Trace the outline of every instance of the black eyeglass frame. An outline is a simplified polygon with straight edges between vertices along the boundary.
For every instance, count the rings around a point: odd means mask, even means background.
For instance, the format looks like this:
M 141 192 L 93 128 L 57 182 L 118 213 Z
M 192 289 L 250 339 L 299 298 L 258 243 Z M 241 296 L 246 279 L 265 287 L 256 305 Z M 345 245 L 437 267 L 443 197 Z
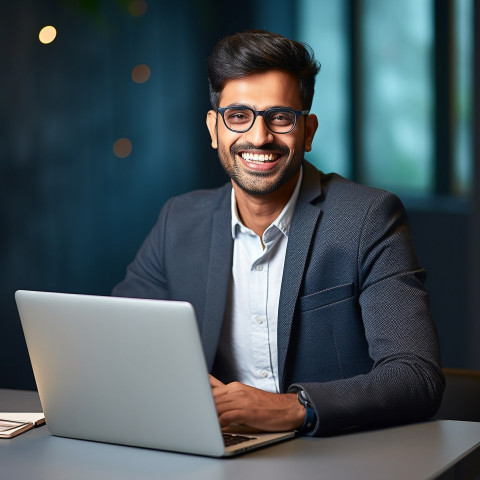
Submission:
M 262 116 L 268 129 L 272 132 L 278 134 L 286 134 L 292 132 L 296 127 L 299 116 L 307 116 L 311 110 L 298 111 L 287 107 L 274 107 L 260 111 L 254 109 L 250 107 L 242 105 L 237 106 L 233 105 L 232 106 L 222 107 L 217 107 L 217 113 L 220 113 L 226 128 L 235 133 L 246 133 L 252 128 L 258 116 Z M 227 125 L 224 115 L 225 111 L 230 109 L 241 110 L 248 110 L 252 112 L 254 116 L 252 122 L 248 128 L 244 130 L 233 129 Z M 279 132 L 272 129 L 266 119 L 266 116 L 273 112 L 284 112 L 293 113 L 295 116 L 295 120 L 290 130 L 282 132 Z

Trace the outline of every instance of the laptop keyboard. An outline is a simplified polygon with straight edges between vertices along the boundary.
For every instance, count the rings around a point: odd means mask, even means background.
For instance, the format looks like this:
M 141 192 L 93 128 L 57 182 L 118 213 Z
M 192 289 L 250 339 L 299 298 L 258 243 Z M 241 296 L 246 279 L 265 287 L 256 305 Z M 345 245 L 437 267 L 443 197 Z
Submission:
M 227 447 L 240 444 L 241 443 L 248 441 L 257 439 L 257 437 L 240 435 L 235 435 L 226 433 L 222 433 L 223 437 L 225 446 Z

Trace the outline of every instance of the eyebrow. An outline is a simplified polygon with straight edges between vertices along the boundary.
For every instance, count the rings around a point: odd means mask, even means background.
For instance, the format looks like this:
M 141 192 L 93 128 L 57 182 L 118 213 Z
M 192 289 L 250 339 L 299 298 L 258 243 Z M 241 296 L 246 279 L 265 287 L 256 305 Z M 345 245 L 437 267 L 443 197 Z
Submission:
M 268 106 L 260 110 L 255 106 L 241 103 L 233 103 L 221 108 L 226 108 L 243 107 L 247 107 L 257 111 L 262 111 L 268 110 L 273 108 L 288 109 L 297 110 L 293 107 L 282 105 L 278 105 Z

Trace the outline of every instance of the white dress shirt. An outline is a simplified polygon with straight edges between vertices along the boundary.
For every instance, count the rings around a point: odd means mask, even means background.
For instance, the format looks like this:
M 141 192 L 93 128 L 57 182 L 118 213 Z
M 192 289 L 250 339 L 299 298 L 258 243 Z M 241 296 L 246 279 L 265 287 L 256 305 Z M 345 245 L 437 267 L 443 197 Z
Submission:
M 298 181 L 290 199 L 276 220 L 265 230 L 262 239 L 250 229 L 244 226 L 238 216 L 234 189 L 232 189 L 231 205 L 232 213 L 232 235 L 234 240 L 232 274 L 224 321 L 218 349 L 218 360 L 222 363 L 221 370 L 228 373 L 228 378 L 269 392 L 279 392 L 277 337 L 277 327 L 279 300 L 289 230 L 299 191 L 303 173 L 301 168 Z

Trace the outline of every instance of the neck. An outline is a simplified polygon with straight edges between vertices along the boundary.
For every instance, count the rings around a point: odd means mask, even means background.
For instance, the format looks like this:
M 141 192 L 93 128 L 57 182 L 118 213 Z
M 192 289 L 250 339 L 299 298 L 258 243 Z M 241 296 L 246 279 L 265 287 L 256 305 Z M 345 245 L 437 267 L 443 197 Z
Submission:
M 266 194 L 253 194 L 245 192 L 232 181 L 233 189 L 234 187 L 239 218 L 246 227 L 250 229 L 262 238 L 264 232 L 275 220 L 280 214 L 292 195 L 299 177 L 299 171 L 297 174 L 277 191 Z

